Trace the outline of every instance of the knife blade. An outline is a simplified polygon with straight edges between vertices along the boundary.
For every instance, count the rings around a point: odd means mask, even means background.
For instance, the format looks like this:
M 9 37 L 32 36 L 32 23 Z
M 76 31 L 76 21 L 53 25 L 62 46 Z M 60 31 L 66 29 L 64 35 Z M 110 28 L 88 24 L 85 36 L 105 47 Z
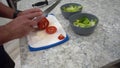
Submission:
M 59 3 L 60 3 L 61 0 L 55 0 L 57 1 L 45 10 L 43 11 L 43 15 L 41 16 L 36 17 L 32 20 L 39 20 L 39 22 L 42 18 L 43 17 L 47 16 L 57 5 Z
M 58 3 L 60 3 L 61 0 L 57 0 L 56 2 L 45 10 L 44 11 L 43 15 L 45 16 L 48 15 L 49 12 L 52 12 L 50 11 L 56 7 Z

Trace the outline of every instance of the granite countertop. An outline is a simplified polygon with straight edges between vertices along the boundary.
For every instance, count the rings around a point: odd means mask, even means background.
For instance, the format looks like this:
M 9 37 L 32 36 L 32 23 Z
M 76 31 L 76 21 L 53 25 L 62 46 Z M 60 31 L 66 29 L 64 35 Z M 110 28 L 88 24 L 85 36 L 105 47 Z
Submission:
M 52 9 L 51 13 L 54 13 L 56 17 L 59 21 L 62 26 L 65 30 L 67 34 L 68 34 L 70 39 L 66 43 L 62 44 L 59 46 L 45 50 L 32 52 L 29 51 L 28 46 L 26 42 L 26 38 L 22 38 L 20 41 L 20 48 L 21 60 L 22 68 L 99 68 L 113 61 L 120 59 L 120 19 L 120 0 L 62 0 L 60 4 L 53 10 Z M 81 36 L 74 33 L 71 28 L 69 24 L 69 21 L 65 19 L 62 15 L 60 11 L 60 6 L 66 3 L 71 3 L 69 2 L 79 3 L 84 6 L 83 11 L 81 12 L 85 12 L 90 13 L 95 15 L 99 18 L 99 22 L 97 27 L 94 32 L 94 33 L 89 36 Z M 21 0 L 18 4 L 18 9 L 24 10 L 25 9 L 31 8 L 31 4 L 38 1 L 39 0 Z M 43 10 L 49 6 L 50 5 L 42 7 L 40 8 Z M 54 0 L 48 0 L 52 5 L 52 1 Z M 22 6 L 23 5 L 25 6 Z

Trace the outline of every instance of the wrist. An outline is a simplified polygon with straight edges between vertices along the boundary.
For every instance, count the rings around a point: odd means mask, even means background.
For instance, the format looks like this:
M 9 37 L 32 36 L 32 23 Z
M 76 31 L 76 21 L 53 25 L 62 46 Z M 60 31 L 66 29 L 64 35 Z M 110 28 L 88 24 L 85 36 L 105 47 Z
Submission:
M 23 12 L 19 10 L 16 10 L 13 14 L 13 19 L 17 17 L 20 12 Z

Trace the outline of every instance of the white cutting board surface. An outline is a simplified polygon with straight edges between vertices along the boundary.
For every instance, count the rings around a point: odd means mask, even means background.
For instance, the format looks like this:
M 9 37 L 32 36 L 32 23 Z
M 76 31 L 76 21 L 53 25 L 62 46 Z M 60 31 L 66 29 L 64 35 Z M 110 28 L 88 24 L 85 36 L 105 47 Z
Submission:
M 34 51 L 46 49 L 56 46 L 65 42 L 69 40 L 68 36 L 65 31 L 62 27 L 61 25 L 54 15 L 50 14 L 47 16 L 47 18 L 50 24 L 48 25 L 51 26 L 56 26 L 57 30 L 57 32 L 53 34 L 49 34 L 45 32 L 47 31 L 43 30 L 42 30 L 35 32 L 31 32 L 27 37 L 29 47 L 30 51 Z M 61 33 L 64 37 L 65 36 L 66 37 L 62 40 L 59 40 L 58 37 Z

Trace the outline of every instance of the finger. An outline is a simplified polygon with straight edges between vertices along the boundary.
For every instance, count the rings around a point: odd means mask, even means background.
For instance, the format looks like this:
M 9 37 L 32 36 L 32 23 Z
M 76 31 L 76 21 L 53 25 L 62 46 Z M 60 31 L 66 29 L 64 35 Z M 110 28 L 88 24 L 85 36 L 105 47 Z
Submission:
M 28 26 L 27 28 L 26 26 L 26 32 L 28 33 L 35 30 L 34 29 L 32 26 Z
M 36 12 L 34 13 L 33 13 L 25 15 L 27 18 L 32 19 L 35 17 L 41 16 L 42 14 L 42 12 Z
M 42 15 L 41 16 L 35 17 L 31 20 L 38 22 L 43 18 L 46 17 Z
M 30 25 L 34 27 L 35 26 L 36 26 L 38 22 L 31 20 Z
M 32 31 L 33 32 L 39 31 L 39 29 L 37 28 L 33 28 Z
M 33 8 L 31 9 L 26 10 L 23 12 L 30 13 L 39 12 L 43 12 L 38 8 Z
M 29 27 L 29 32 L 32 32 L 30 31 L 35 32 L 39 30 L 38 28 L 35 28 L 32 26 Z
M 33 28 L 37 26 L 37 22 L 32 20 L 27 20 L 25 24 L 25 25 L 29 27 L 33 27 Z

